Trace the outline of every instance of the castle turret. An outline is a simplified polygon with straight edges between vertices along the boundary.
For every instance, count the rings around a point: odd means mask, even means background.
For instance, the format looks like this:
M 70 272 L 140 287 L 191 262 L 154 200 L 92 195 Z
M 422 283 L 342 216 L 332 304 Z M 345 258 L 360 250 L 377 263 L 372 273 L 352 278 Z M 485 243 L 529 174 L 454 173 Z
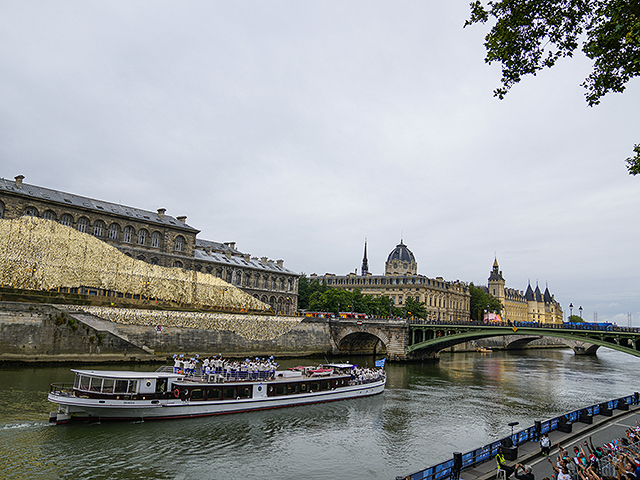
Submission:
M 499 266 L 496 258 L 494 262 L 492 271 L 490 272 L 490 276 L 488 280 L 488 290 L 491 295 L 500 300 L 503 305 L 505 305 L 505 280 L 502 275 L 502 273 L 499 269 Z

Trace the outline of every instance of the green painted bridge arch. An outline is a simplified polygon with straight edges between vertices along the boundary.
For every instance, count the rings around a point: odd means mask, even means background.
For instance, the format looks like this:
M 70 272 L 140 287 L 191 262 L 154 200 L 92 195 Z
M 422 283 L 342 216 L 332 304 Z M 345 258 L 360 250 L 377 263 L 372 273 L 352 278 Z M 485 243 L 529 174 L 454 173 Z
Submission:
M 546 327 L 514 326 L 503 324 L 498 325 L 442 324 L 422 324 L 410 323 L 409 328 L 409 343 L 406 348 L 407 355 L 414 355 L 421 352 L 426 353 L 435 353 L 458 344 L 498 336 L 530 336 L 529 338 L 519 339 L 520 344 L 542 337 L 553 337 L 578 342 L 583 342 L 594 346 L 579 352 L 573 346 L 575 353 L 594 353 L 597 348 L 602 346 L 640 357 L 640 330 L 615 327 L 611 330 L 597 330 L 568 328 L 560 324 Z

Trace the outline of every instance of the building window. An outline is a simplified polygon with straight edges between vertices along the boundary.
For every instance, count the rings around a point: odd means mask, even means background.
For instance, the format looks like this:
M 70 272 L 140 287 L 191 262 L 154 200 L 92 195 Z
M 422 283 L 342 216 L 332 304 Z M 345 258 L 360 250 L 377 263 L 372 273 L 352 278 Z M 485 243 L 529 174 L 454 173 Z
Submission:
M 183 266 L 182 262 L 178 261 L 174 261 L 173 266 L 174 267 L 178 268 L 182 268 Z
M 105 228 L 106 226 L 104 222 L 100 220 L 97 220 L 94 224 L 93 231 L 93 235 L 96 237 L 101 238 L 104 236 Z
M 128 243 L 132 243 L 133 235 L 134 235 L 134 231 L 133 227 L 129 226 L 128 226 L 124 228 L 123 233 L 123 242 Z
M 108 239 L 111 240 L 116 240 L 117 242 L 119 235 L 119 228 L 118 224 L 113 223 L 109 226 L 108 235 Z
M 55 222 L 55 214 L 54 212 L 50 210 L 46 210 L 43 214 L 43 216 L 42 218 L 49 220 L 54 220 Z
M 177 251 L 183 251 L 184 245 L 184 237 L 180 236 L 177 236 L 175 240 L 174 246 L 174 250 Z
M 33 207 L 30 206 L 25 208 L 24 213 L 25 216 L 38 216 L 37 210 Z
M 88 227 L 89 222 L 87 218 L 83 217 L 82 217 L 78 219 L 78 221 L 76 227 L 77 230 L 82 233 L 87 233 Z
M 150 261 L 151 264 L 154 265 L 158 265 L 159 263 L 158 258 L 154 257 L 152 257 Z
M 137 237 L 137 241 L 138 245 L 146 245 L 148 233 L 145 229 L 139 229 Z
M 158 248 L 160 247 L 160 240 L 161 236 L 159 232 L 155 231 L 151 236 L 151 247 Z
M 0 218 L 3 218 L 4 210 L 4 205 L 1 201 L 0 203 Z
M 67 214 L 63 214 L 60 219 L 60 223 L 63 225 L 67 226 L 71 226 L 73 222 L 73 219 L 71 215 Z

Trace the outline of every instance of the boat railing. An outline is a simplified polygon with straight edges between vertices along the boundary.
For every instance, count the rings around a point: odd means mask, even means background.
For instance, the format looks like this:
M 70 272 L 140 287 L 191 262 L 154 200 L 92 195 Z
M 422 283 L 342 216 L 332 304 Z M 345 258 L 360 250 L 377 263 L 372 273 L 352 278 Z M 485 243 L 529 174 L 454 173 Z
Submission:
M 50 392 L 56 395 L 65 396 L 73 396 L 73 391 L 74 383 L 51 383 L 50 386 Z

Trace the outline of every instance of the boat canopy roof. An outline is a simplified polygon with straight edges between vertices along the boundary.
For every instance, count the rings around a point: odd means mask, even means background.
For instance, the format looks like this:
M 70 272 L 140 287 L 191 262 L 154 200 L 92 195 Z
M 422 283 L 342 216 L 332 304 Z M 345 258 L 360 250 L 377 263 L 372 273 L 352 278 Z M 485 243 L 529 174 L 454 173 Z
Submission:
M 185 375 L 162 372 L 148 372 L 120 371 L 89 370 L 70 369 L 77 375 L 82 375 L 94 377 L 125 379 L 139 379 L 162 378 L 183 378 Z
M 355 365 L 348 363 L 332 363 L 330 364 L 322 364 L 322 367 L 327 368 L 350 369 L 351 369 L 355 367 Z

